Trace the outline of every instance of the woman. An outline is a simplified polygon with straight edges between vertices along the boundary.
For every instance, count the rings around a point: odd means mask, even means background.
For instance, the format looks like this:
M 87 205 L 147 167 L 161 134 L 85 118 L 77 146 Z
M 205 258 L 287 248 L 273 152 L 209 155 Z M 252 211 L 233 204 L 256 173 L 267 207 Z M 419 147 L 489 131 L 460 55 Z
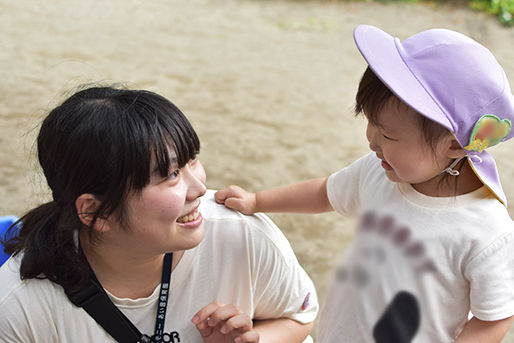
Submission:
M 11 342 L 122 341 L 161 342 L 302 342 L 310 332 L 318 307 L 314 286 L 297 261 L 286 239 L 266 216 L 246 217 L 215 204 L 212 192 L 206 191 L 204 170 L 197 156 L 201 147 L 197 135 L 181 111 L 165 98 L 148 91 L 117 89 L 109 87 L 94 87 L 77 92 L 53 110 L 43 122 L 38 137 L 38 157 L 54 199 L 30 211 L 20 219 L 21 229 L 5 243 L 7 253 L 14 255 L 0 268 L 0 340 Z

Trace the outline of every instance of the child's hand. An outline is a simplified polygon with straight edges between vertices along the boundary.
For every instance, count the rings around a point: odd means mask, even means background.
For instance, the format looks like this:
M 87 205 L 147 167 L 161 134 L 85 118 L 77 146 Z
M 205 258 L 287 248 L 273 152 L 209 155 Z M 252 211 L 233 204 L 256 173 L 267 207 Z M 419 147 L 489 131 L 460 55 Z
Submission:
M 248 215 L 257 212 L 256 205 L 256 194 L 248 192 L 241 188 L 233 185 L 216 192 L 214 196 L 217 203 L 223 204 L 227 207 L 241 212 Z
M 259 333 L 253 329 L 253 321 L 248 315 L 243 313 L 234 305 L 226 305 L 216 302 L 214 302 L 201 309 L 194 317 L 191 321 L 195 324 L 205 343 L 226 343 L 230 342 L 243 343 L 259 343 Z

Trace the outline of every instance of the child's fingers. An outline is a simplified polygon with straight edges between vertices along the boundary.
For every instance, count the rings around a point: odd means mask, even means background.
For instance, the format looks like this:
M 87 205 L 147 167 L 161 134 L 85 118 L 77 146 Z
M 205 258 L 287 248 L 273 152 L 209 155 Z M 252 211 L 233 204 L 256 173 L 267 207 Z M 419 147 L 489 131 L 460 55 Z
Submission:
M 243 193 L 244 195 L 244 190 L 238 186 L 234 185 L 231 185 L 227 187 L 220 190 L 215 193 L 214 197 L 217 203 L 223 203 L 227 198 L 236 197 L 241 197 Z
M 231 185 L 215 193 L 215 200 L 218 202 L 222 202 L 229 198 L 235 197 L 238 198 L 243 198 L 248 192 L 245 191 L 245 190 L 238 186 L 234 185 Z
M 214 194 L 214 198 L 217 203 L 223 204 L 227 196 L 228 190 L 229 189 L 225 188 L 218 191 Z
M 233 198 L 229 198 L 224 201 L 224 205 L 229 208 L 234 210 L 239 211 L 245 214 L 251 214 L 245 207 L 245 201 L 241 199 L 231 197 Z
M 258 343 L 260 338 L 260 337 L 257 331 L 251 330 L 253 331 L 248 331 L 236 337 L 234 340 L 235 343 Z

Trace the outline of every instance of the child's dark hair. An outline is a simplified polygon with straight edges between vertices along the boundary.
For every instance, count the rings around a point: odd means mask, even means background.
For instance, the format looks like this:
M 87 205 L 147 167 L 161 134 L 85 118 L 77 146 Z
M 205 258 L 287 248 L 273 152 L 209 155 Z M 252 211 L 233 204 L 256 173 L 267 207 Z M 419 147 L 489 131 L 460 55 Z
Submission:
M 171 165 L 169 152 L 175 150 L 179 168 L 183 166 L 199 152 L 200 142 L 190 123 L 179 109 L 167 99 L 150 91 L 120 89 L 109 87 L 91 87 L 77 92 L 51 111 L 42 124 L 37 140 L 38 158 L 51 191 L 54 200 L 33 209 L 20 218 L 21 227 L 18 233 L 12 227 L 6 236 L 15 235 L 4 242 L 6 254 L 22 254 L 21 278 L 45 278 L 67 287 L 77 286 L 87 277 L 88 271 L 84 257 L 77 245 L 77 231 L 84 227 L 76 212 L 75 201 L 82 193 L 93 193 L 102 203 L 94 214 L 90 228 L 99 216 L 109 216 L 115 212 L 121 222 L 125 220 L 125 200 L 130 192 L 139 193 L 149 181 L 154 168 L 164 177 L 168 175 Z
M 378 77 L 368 65 L 360 81 L 356 96 L 355 115 L 364 114 L 370 123 L 376 125 L 378 121 L 378 115 L 382 107 L 389 101 L 395 101 L 399 104 L 403 103 Z M 417 114 L 414 117 L 422 131 L 426 142 L 431 148 L 433 153 L 435 154 L 437 144 L 440 139 L 451 133 L 448 129 L 437 123 L 416 112 L 412 109 L 413 113 Z M 458 171 L 462 171 L 465 161 L 464 159 L 453 168 Z M 448 174 L 444 174 L 444 177 L 440 181 L 441 186 L 445 181 L 448 182 L 452 179 Z M 457 178 L 454 186 L 455 194 L 457 191 L 458 179 Z
M 392 99 L 400 104 L 401 100 L 386 86 L 368 66 L 363 75 L 360 81 L 356 96 L 355 115 L 364 114 L 371 124 L 377 125 L 378 115 L 381 109 L 386 103 Z M 446 128 L 422 115 L 418 114 L 415 118 L 424 135 L 425 140 L 434 152 L 439 139 L 451 133 Z

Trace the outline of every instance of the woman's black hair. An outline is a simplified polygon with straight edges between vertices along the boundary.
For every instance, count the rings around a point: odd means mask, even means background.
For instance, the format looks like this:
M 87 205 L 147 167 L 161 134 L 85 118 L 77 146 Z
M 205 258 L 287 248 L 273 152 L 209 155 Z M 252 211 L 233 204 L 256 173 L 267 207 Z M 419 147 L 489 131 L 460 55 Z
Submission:
M 7 240 L 3 241 L 7 254 L 22 254 L 20 273 L 22 279 L 35 278 L 45 278 L 69 288 L 79 285 L 87 278 L 88 270 L 84 257 L 77 245 L 78 230 L 84 227 L 77 214 L 75 201 L 81 194 L 88 193 L 95 195 L 102 202 L 92 219 L 91 228 L 99 215 L 108 216 L 116 212 L 122 223 L 125 217 L 125 200 L 130 192 L 138 193 L 149 183 L 151 174 L 156 171 L 163 177 L 167 176 L 172 166 L 170 152 L 175 151 L 179 169 L 195 157 L 200 148 L 200 142 L 193 128 L 185 116 L 173 103 L 161 96 L 150 91 L 121 89 L 110 87 L 91 87 L 77 92 L 51 111 L 42 123 L 37 140 L 38 158 L 53 196 L 54 200 L 31 210 L 19 219 L 19 231 L 15 231 L 14 225 L 5 236 Z

